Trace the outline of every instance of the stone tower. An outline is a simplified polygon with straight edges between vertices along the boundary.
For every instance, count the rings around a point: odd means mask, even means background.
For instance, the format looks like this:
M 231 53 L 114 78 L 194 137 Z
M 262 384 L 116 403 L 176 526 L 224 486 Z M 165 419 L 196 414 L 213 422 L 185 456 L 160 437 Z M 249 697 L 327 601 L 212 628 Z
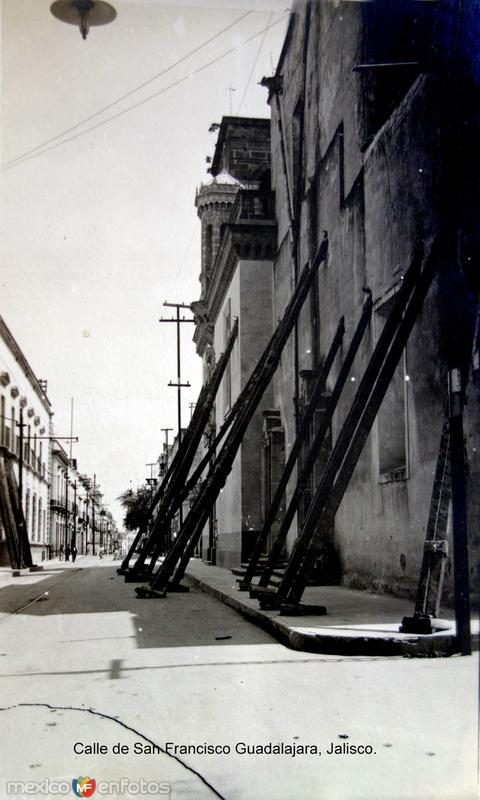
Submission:
M 201 186 L 196 195 L 195 203 L 198 215 L 201 221 L 201 272 L 200 276 L 201 290 L 201 296 L 204 296 L 208 288 L 213 266 L 226 225 L 229 220 L 238 189 L 242 188 L 242 184 L 227 172 L 223 171 L 205 184 Z

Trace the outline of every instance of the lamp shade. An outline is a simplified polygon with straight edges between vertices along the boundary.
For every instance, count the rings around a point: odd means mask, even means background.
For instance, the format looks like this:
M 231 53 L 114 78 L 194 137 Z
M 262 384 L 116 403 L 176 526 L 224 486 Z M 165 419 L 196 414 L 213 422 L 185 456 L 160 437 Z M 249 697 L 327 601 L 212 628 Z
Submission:
M 51 6 L 50 10 L 53 16 L 62 21 L 69 24 L 77 25 L 80 29 L 83 39 L 86 39 L 89 30 L 91 26 L 98 26 L 107 24 L 111 22 L 116 18 L 117 14 L 116 10 L 108 3 L 101 0 L 57 0 Z

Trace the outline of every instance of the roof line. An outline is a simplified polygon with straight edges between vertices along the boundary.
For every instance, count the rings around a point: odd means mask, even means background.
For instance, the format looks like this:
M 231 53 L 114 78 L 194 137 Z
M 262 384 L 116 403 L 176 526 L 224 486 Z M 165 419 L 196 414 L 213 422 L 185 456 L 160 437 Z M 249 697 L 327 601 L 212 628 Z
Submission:
M 2 316 L 0 316 L 0 335 L 7 345 L 23 369 L 25 374 L 39 398 L 42 402 L 49 415 L 53 417 L 53 412 L 51 409 L 51 404 L 47 396 L 43 390 L 38 379 L 32 369 L 24 354 Z

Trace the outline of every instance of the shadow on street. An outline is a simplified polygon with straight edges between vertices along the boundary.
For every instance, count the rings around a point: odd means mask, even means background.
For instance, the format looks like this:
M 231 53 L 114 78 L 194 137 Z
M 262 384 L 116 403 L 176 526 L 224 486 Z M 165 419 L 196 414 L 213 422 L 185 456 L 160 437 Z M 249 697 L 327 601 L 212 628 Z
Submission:
M 241 617 L 237 612 L 199 590 L 192 587 L 188 593 L 170 594 L 164 599 L 138 599 L 135 593 L 135 584 L 126 584 L 123 577 L 116 574 L 116 565 L 97 567 L 59 570 L 28 586 L 17 585 L 0 588 L 0 612 L 42 617 L 54 615 L 83 614 L 129 613 L 132 620 L 132 632 L 138 648 L 149 648 L 252 644 L 269 644 L 277 642 L 266 633 Z

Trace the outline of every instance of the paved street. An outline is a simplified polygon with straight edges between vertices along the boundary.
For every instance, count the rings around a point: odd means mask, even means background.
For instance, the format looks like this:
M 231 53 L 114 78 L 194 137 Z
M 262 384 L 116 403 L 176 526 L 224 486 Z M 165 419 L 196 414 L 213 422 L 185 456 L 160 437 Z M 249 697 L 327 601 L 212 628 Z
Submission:
M 478 656 L 446 659 L 346 658 L 290 651 L 228 607 L 196 589 L 161 600 L 136 600 L 134 588 L 116 575 L 117 562 L 80 559 L 75 564 L 61 565 L 2 585 L 0 599 L 3 748 L 0 797 L 7 798 L 7 781 L 38 782 L 36 796 L 58 797 L 54 792 L 42 793 L 41 781 L 68 782 L 85 775 L 102 782 L 130 781 L 130 790 L 117 788 L 106 797 L 138 797 L 207 798 L 220 797 L 230 800 L 389 800 L 435 800 L 477 797 L 477 730 Z M 235 752 L 237 744 L 264 745 L 315 746 L 319 752 L 288 754 Z M 222 753 L 182 752 L 190 744 L 200 749 L 204 744 L 223 747 Z M 155 792 L 138 788 L 140 780 L 161 785 Z M 368 746 L 366 754 L 348 752 L 348 747 Z M 115 745 L 130 749 L 123 754 L 111 752 Z M 162 752 L 147 752 L 155 744 Z

